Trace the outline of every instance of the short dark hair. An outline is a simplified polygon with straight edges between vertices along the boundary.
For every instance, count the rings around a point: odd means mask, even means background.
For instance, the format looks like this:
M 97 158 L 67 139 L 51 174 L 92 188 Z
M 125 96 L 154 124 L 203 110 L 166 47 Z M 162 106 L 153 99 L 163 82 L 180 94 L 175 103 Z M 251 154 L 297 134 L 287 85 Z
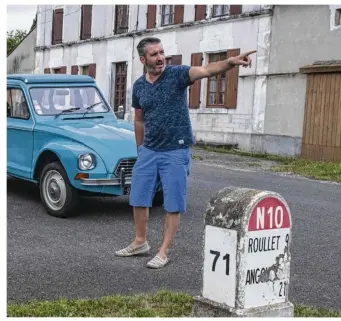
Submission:
M 149 44 L 157 44 L 161 43 L 161 40 L 159 38 L 153 37 L 145 37 L 147 38 L 143 38 L 139 43 L 138 42 L 137 49 L 139 56 L 144 56 L 145 54 L 145 47 Z

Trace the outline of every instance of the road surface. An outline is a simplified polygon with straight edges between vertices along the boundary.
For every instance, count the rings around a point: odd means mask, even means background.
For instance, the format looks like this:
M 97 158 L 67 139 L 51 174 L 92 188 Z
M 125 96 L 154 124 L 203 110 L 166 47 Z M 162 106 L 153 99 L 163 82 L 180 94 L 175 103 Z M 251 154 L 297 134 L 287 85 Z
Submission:
M 186 292 L 192 295 L 200 295 L 201 287 L 203 213 L 210 198 L 217 190 L 229 185 L 270 190 L 280 193 L 287 201 L 292 211 L 293 225 L 293 237 L 291 275 L 289 298 L 292 302 L 341 309 L 341 281 L 340 277 L 341 253 L 341 240 L 339 231 L 341 219 L 341 185 L 270 173 L 266 169 L 270 166 L 267 162 L 224 155 L 217 155 L 199 152 L 193 163 L 191 176 L 189 180 L 188 213 L 181 218 L 181 224 L 170 253 L 171 262 L 165 269 L 156 271 L 145 268 L 145 264 L 157 250 L 162 238 L 163 209 L 157 208 L 151 211 L 148 236 L 152 250 L 150 255 L 145 257 L 119 258 L 114 255 L 115 250 L 127 245 L 132 239 L 134 230 L 131 210 L 125 197 L 112 199 L 106 198 L 87 198 L 82 202 L 81 215 L 70 219 L 59 219 L 48 216 L 40 204 L 39 195 L 32 185 L 18 180 L 8 178 L 8 257 L 8 301 L 53 300 L 60 297 L 75 298 L 91 298 L 118 293 L 122 294 L 152 292 L 162 288 Z

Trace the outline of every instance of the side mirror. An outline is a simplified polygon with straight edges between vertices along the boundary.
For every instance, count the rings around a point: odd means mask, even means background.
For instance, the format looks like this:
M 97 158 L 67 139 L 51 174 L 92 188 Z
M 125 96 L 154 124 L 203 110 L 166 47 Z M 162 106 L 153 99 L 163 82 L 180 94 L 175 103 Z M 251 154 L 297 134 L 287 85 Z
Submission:
M 118 111 L 116 112 L 115 113 L 119 119 L 124 119 L 124 108 L 121 104 L 118 108 Z

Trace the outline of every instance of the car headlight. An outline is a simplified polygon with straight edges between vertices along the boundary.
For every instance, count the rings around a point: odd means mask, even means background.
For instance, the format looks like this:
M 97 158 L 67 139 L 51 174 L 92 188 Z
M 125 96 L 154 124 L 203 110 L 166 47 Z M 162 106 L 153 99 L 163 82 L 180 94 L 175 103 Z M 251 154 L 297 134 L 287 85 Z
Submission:
M 78 158 L 78 165 L 79 169 L 83 170 L 87 170 L 92 169 L 95 167 L 95 156 L 91 154 L 80 154 Z

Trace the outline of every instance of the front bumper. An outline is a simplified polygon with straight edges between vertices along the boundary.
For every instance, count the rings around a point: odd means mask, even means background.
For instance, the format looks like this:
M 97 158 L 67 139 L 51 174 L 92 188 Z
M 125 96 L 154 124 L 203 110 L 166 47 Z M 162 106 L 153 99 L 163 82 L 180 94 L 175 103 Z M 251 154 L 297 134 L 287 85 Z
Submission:
M 84 186 L 119 186 L 123 189 L 130 186 L 131 184 L 131 176 L 127 176 L 124 168 L 123 167 L 120 171 L 120 177 L 108 178 L 93 178 L 95 179 L 88 178 L 84 179 L 80 179 L 80 183 Z

